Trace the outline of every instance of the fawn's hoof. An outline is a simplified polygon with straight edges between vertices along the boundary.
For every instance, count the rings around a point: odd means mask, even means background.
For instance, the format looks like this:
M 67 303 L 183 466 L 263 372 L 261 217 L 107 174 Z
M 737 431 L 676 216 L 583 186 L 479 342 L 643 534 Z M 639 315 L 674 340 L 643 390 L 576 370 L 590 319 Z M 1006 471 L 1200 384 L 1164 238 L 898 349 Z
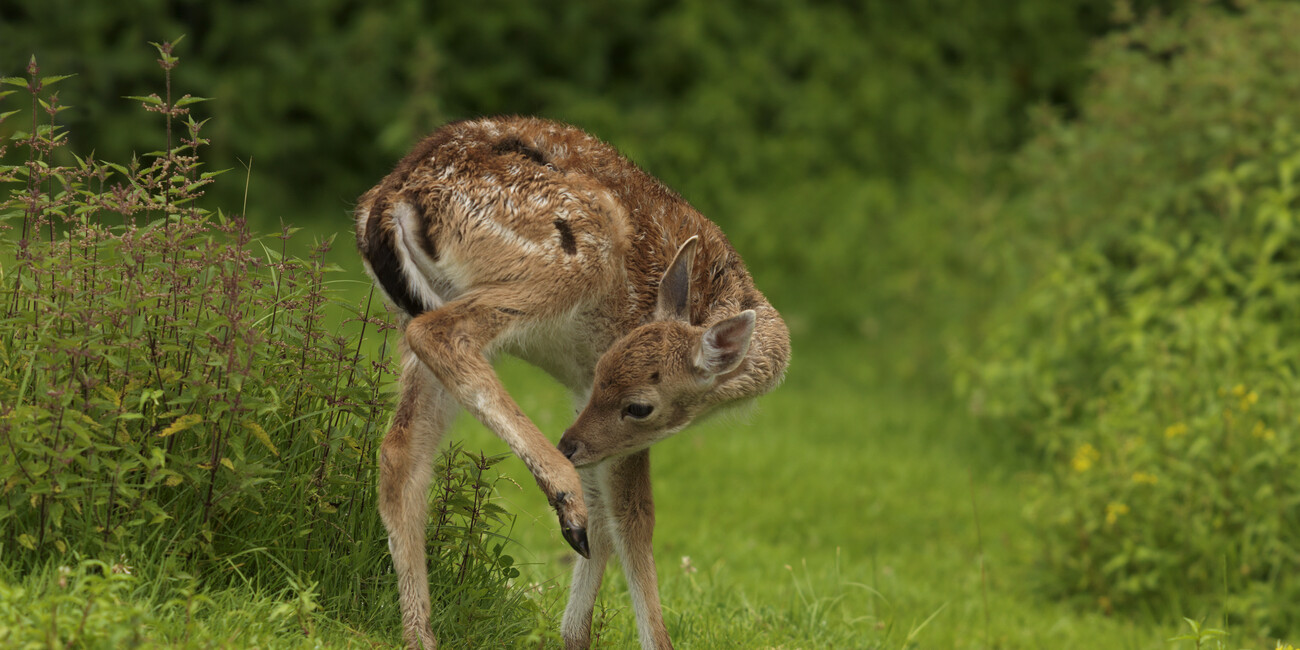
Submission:
M 577 527 L 567 523 L 562 520 L 561 523 L 562 532 L 565 539 L 573 549 L 585 558 L 590 558 L 590 552 L 587 534 L 585 528 Z
M 558 492 L 551 502 L 558 515 L 563 536 L 572 548 L 585 558 L 590 558 L 588 539 L 586 531 L 586 516 L 585 509 L 575 508 L 570 499 L 568 492 Z M 582 513 L 577 515 L 576 510 Z

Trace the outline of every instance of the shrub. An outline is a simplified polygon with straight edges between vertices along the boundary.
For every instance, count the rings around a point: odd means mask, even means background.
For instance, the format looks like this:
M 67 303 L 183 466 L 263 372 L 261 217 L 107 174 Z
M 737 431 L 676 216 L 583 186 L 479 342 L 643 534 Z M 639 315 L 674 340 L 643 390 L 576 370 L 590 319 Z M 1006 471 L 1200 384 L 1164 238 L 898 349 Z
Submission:
M 0 228 L 8 230 L 0 280 L 0 558 L 18 576 L 76 555 L 163 566 L 200 575 L 211 585 L 237 580 L 275 587 L 286 580 L 321 583 L 325 606 L 354 617 L 379 618 L 396 634 L 396 594 L 375 502 L 375 448 L 391 399 L 384 387 L 394 377 L 385 356 L 392 328 L 373 313 L 378 301 L 368 297 L 357 306 L 327 288 L 326 240 L 305 260 L 284 254 L 293 228 L 263 239 L 250 232 L 243 218 L 195 206 L 217 176 L 200 163 L 202 123 L 189 114 L 200 98 L 170 96 L 170 72 L 177 62 L 170 43 L 158 46 L 169 93 L 133 98 L 165 123 L 165 148 L 120 165 L 65 153 L 59 96 L 48 91 L 61 77 L 41 77 L 33 58 L 28 79 L 5 78 L 4 83 L 30 92 L 32 128 L 9 139 L 26 160 L 0 169 L 0 181 L 16 184 L 0 204 Z M 498 529 L 509 521 L 493 502 L 496 460 L 453 449 L 441 459 L 437 528 L 430 541 L 438 596 L 446 601 L 456 635 L 476 633 L 465 621 L 476 617 L 500 631 L 517 619 L 531 625 L 535 611 L 508 583 L 518 574 L 502 551 Z
M 958 385 L 998 430 L 1014 430 L 1054 462 L 1035 514 L 1049 541 L 1045 556 L 1063 591 L 1090 594 L 1108 607 L 1165 611 L 1207 607 L 1214 600 L 1230 617 L 1266 633 L 1296 629 L 1300 615 L 1291 604 L 1300 601 L 1300 457 L 1296 399 L 1300 392 L 1300 192 L 1300 139 L 1293 108 L 1300 103 L 1300 79 L 1291 73 L 1300 61 L 1300 6 L 1255 2 L 1235 12 L 1202 7 L 1169 18 L 1153 17 L 1101 42 L 1093 56 L 1096 74 L 1075 122 L 1047 116 L 1039 136 L 1020 156 L 1020 177 L 1029 189 L 1021 207 L 1028 218 L 1008 224 L 1007 240 L 1022 242 L 1005 257 L 1033 260 L 1017 272 L 1035 280 L 993 316 L 988 339 Z

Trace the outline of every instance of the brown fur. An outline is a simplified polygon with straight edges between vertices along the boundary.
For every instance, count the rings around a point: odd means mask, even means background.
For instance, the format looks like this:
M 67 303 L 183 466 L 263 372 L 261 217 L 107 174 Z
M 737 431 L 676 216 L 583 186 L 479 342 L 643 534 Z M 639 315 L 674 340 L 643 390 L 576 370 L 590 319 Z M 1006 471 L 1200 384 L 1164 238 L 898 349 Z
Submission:
M 356 211 L 358 245 L 369 270 L 397 310 L 404 329 L 402 396 L 381 452 L 380 506 L 397 572 L 407 645 L 433 647 L 424 552 L 425 503 L 433 454 L 458 404 L 500 436 L 525 463 L 559 515 L 571 545 L 589 544 L 590 559 L 579 558 L 562 632 L 569 648 L 589 644 L 591 609 L 608 557 L 617 551 L 629 580 L 643 647 L 671 648 L 660 610 L 651 544 L 654 520 L 647 447 L 720 405 L 762 394 L 779 384 L 789 355 L 788 333 L 778 314 L 755 288 L 741 260 L 720 230 L 674 193 L 605 144 L 573 127 L 533 118 L 489 118 L 446 125 L 414 148 L 383 181 L 362 196 Z M 498 352 L 512 353 L 548 371 L 587 406 L 556 449 L 522 413 L 496 377 L 489 359 Z

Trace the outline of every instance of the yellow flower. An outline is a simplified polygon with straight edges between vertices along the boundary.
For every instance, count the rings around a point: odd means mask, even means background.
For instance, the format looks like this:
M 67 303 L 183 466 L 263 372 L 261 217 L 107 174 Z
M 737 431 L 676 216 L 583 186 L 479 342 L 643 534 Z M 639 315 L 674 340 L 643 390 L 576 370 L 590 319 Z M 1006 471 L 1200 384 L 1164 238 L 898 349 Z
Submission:
M 1240 397 L 1244 396 L 1247 392 L 1245 386 L 1242 384 L 1238 384 L 1231 389 L 1231 394 L 1235 396 Z
M 1186 435 L 1189 430 L 1188 426 L 1183 422 L 1179 422 L 1166 427 L 1164 434 L 1167 439 L 1170 439 Z
M 1140 471 L 1136 471 L 1132 476 L 1133 483 L 1154 485 L 1158 482 L 1158 478 L 1152 474 Z
M 1120 516 L 1126 515 L 1130 512 L 1130 508 L 1125 504 L 1116 502 L 1112 502 L 1107 505 L 1106 512 L 1106 521 L 1109 526 L 1115 524 Z
M 1099 453 L 1090 443 L 1085 443 L 1078 447 L 1074 456 L 1071 461 L 1071 467 L 1075 472 L 1080 473 L 1088 471 L 1092 466 L 1100 457 Z
M 1272 441 L 1275 437 L 1275 432 L 1272 428 L 1267 428 L 1265 424 L 1261 421 L 1257 421 L 1252 430 L 1252 436 L 1267 441 Z
M 1240 397 L 1239 411 L 1240 410 L 1244 412 L 1249 410 L 1251 406 L 1258 402 L 1258 394 L 1254 391 L 1250 391 L 1250 392 Z

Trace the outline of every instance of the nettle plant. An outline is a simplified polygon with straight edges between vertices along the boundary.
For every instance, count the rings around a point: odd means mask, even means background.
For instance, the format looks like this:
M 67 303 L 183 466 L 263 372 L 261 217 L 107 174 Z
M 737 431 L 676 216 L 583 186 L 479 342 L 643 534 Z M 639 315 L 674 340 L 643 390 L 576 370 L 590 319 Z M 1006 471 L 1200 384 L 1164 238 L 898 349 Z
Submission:
M 331 604 L 363 613 L 371 593 L 389 594 L 385 540 L 374 503 L 375 443 L 387 419 L 387 385 L 396 379 L 386 356 L 390 329 L 376 299 L 350 304 L 327 288 L 326 240 L 303 259 L 286 253 L 291 229 L 260 239 L 242 217 L 200 207 L 200 199 L 217 175 L 200 162 L 202 123 L 189 113 L 201 97 L 171 97 L 171 72 L 178 62 L 170 43 L 156 45 L 167 82 L 166 94 L 130 98 L 163 117 L 167 147 L 120 164 L 67 153 L 59 116 L 65 108 L 50 89 L 65 77 L 42 77 L 33 58 L 26 78 L 5 78 L 4 100 L 30 95 L 30 128 L 12 132 L 0 150 L 0 179 L 7 190 L 0 205 L 0 496 L 0 560 L 19 573 L 79 555 L 170 566 L 210 577 L 241 575 L 271 582 L 286 572 L 326 583 Z M 518 574 L 502 551 L 498 530 L 509 523 L 495 503 L 496 459 L 451 449 L 441 462 L 437 532 L 429 540 L 448 594 L 500 594 Z M 27 113 L 20 109 L 0 114 L 5 122 Z

